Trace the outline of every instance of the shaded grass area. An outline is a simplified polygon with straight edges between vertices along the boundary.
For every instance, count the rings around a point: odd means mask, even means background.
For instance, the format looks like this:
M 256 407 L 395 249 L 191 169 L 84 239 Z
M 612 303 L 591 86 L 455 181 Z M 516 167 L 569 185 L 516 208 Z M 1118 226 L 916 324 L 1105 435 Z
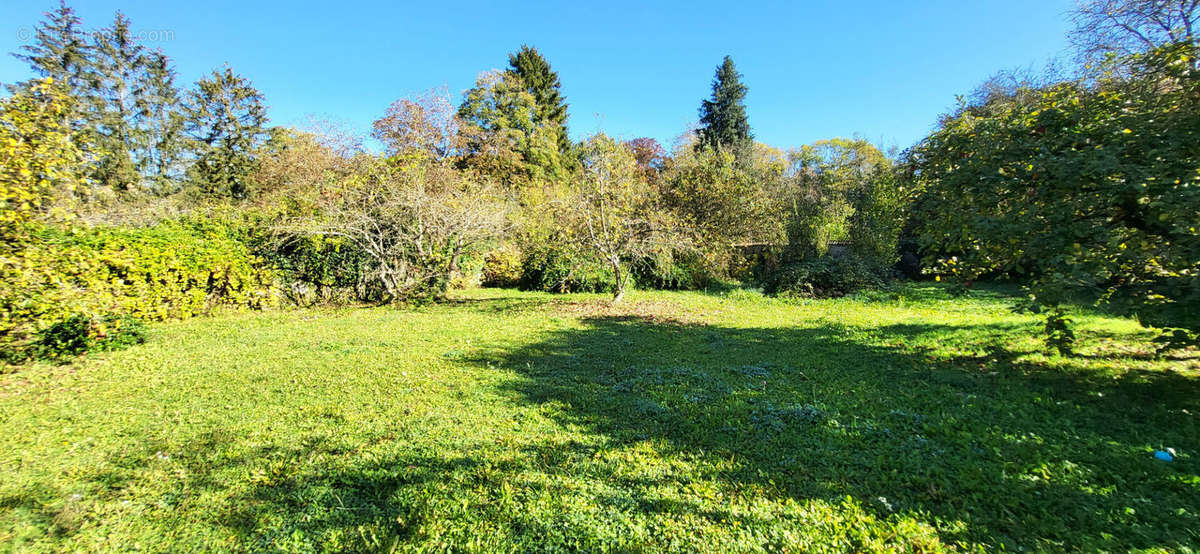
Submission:
M 1200 364 L 1194 357 L 1153 360 L 1136 323 L 1080 313 L 1081 357 L 1044 355 L 1036 318 L 1011 314 L 1006 289 L 983 289 L 955 299 L 938 286 L 912 285 L 891 291 L 835 300 L 783 303 L 743 289 L 716 293 L 636 293 L 625 306 L 610 306 L 599 296 L 467 291 L 450 304 L 407 311 L 386 308 L 246 314 L 158 326 L 148 344 L 63 366 L 31 366 L 0 378 L 0 550 L 321 550 L 640 551 L 1111 549 L 1185 550 L 1200 542 L 1200 479 L 1195 457 Z M 1156 462 L 1153 449 L 1177 448 L 1176 462 Z

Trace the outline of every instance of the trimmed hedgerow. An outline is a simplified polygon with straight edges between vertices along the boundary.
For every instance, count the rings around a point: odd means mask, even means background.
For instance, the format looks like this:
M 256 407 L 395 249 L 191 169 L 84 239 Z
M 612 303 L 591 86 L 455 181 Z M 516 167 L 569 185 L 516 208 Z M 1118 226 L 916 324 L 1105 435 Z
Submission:
M 261 308 L 275 301 L 273 274 L 239 237 L 236 231 L 221 224 L 199 221 L 172 221 L 149 227 L 43 227 L 30 230 L 14 248 L 0 255 L 0 354 L 9 362 L 37 355 L 67 353 L 109 337 L 109 331 L 128 319 L 151 321 L 184 318 L 207 312 L 217 306 Z M 84 336 L 76 340 L 50 340 L 46 337 L 70 335 L 72 330 Z

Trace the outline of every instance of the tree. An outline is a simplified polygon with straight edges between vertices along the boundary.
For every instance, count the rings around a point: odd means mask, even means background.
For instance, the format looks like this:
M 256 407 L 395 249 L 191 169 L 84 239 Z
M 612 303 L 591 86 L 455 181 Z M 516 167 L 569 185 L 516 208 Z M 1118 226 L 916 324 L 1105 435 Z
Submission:
M 488 169 L 492 176 L 516 189 L 529 182 L 564 182 L 569 177 L 572 166 L 570 159 L 559 150 L 559 138 L 562 131 L 558 125 L 545 123 L 538 118 L 538 104 L 533 95 L 525 89 L 520 79 L 510 72 L 485 72 L 478 77 L 475 87 L 467 91 L 458 112 L 464 140 L 463 158 L 465 166 Z
M 150 147 L 145 125 L 151 108 L 146 86 L 147 57 L 144 49 L 131 32 L 129 19 L 118 11 L 111 26 L 94 34 L 94 44 L 96 77 L 93 81 L 93 120 L 96 124 L 96 143 L 99 153 L 96 180 L 116 190 L 129 191 L 139 184 L 142 172 L 148 164 Z
M 731 151 L 709 149 L 695 150 L 685 148 L 676 153 L 672 166 L 665 176 L 664 191 L 664 203 L 680 218 L 686 228 L 694 230 L 709 257 L 715 259 L 727 258 L 734 245 L 743 243 L 778 242 L 782 231 L 780 220 L 776 215 L 767 192 L 771 183 L 779 178 L 776 168 L 739 163 Z
M 417 154 L 440 160 L 459 154 L 461 136 L 459 130 L 461 123 L 445 87 L 429 91 L 413 99 L 399 99 L 390 106 L 384 116 L 373 123 L 373 136 L 385 144 L 389 155 L 394 156 Z
M 861 139 L 839 139 L 817 142 L 792 152 L 790 176 L 778 199 L 788 217 L 786 223 L 790 254 L 801 258 L 825 256 L 832 242 L 849 241 L 855 254 L 877 266 L 886 267 L 895 262 L 899 233 L 903 223 L 904 196 L 901 186 L 897 183 L 891 159 L 869 142 Z
M 684 244 L 679 228 L 654 191 L 639 175 L 640 170 L 632 152 L 624 145 L 601 133 L 586 141 L 581 150 L 582 174 L 576 184 L 573 197 L 569 206 L 573 224 L 572 235 L 580 244 L 610 266 L 614 275 L 613 300 L 619 302 L 628 288 L 629 272 L 625 265 L 626 260 L 649 257 L 658 253 L 668 253 Z
M 194 90 L 190 91 L 185 107 L 185 130 L 196 143 L 196 158 L 192 167 L 193 179 L 203 194 L 244 200 L 248 195 L 251 176 L 257 163 L 256 152 L 265 136 L 266 113 L 262 96 L 248 80 L 235 74 L 230 67 L 226 66 L 197 82 Z
M 701 126 L 698 130 L 698 148 L 727 149 L 738 151 L 752 144 L 752 137 L 747 119 L 744 101 L 748 89 L 741 81 L 742 75 L 738 73 L 731 58 L 726 56 L 721 66 L 717 68 L 712 87 L 713 91 L 711 99 L 703 101 L 700 110 L 700 118 Z
M 145 115 L 146 147 L 144 154 L 144 171 L 151 189 L 158 194 L 168 194 L 176 191 L 182 179 L 182 166 L 186 148 L 183 131 L 184 124 L 183 115 L 179 109 L 180 95 L 175 83 L 175 72 L 170 64 L 170 59 L 159 50 L 148 55 L 145 90 L 148 101 Z
M 1025 276 L 1031 296 L 1028 308 L 1049 313 L 1052 345 L 1069 352 L 1071 335 L 1065 333 L 1061 304 L 1089 296 L 1113 309 L 1137 316 L 1143 324 L 1172 330 L 1166 336 L 1174 345 L 1194 341 L 1200 326 L 1200 236 L 1196 231 L 1200 200 L 1197 184 L 1200 71 L 1194 67 L 1194 45 L 1184 44 L 1157 49 L 1122 62 L 1131 68 L 1130 78 L 1099 89 L 1070 81 L 1040 89 L 1034 104 L 1010 103 L 981 116 L 966 111 L 947 122 L 913 149 L 909 162 L 914 183 L 924 189 L 919 205 L 920 234 L 927 251 L 947 253 L 940 272 L 967 282 L 987 273 Z
M 1069 35 L 1084 61 L 1102 65 L 1108 55 L 1115 55 L 1117 59 L 1126 58 L 1131 55 L 1146 52 L 1167 44 L 1198 44 L 1196 32 L 1200 23 L 1200 0 L 1081 0 L 1072 17 L 1075 28 Z
M 635 158 L 642 179 L 648 183 L 657 183 L 659 175 L 665 169 L 668 157 L 665 149 L 660 145 L 656 139 L 648 137 L 640 137 L 627 141 L 625 144 Z
M 72 100 L 63 104 L 69 109 L 61 110 L 62 126 L 69 128 L 78 148 L 86 152 L 92 145 L 95 136 L 89 131 L 90 125 L 88 110 L 91 104 L 89 83 L 94 79 L 93 51 L 84 32 L 80 27 L 82 22 L 73 9 L 62 0 L 54 11 L 44 13 L 45 20 L 36 26 L 32 43 L 22 46 L 20 53 L 15 53 L 14 57 L 29 64 L 36 77 L 28 81 L 9 86 L 12 94 L 29 93 L 33 86 L 44 87 L 48 82 L 61 89 L 67 98 Z M 31 93 L 38 97 L 44 93 Z
M 64 123 L 73 109 L 70 98 L 49 79 L 34 81 L 9 98 L 0 99 L 0 236 L 5 247 L 12 245 L 14 235 L 29 221 L 50 215 L 65 215 L 64 210 L 69 207 L 64 201 L 72 198 L 81 187 L 85 157 L 77 145 L 73 129 Z
M 35 30 L 32 43 L 22 46 L 21 53 L 13 54 L 16 58 L 28 63 L 37 75 L 35 80 L 11 87 L 14 92 L 49 78 L 56 86 L 63 87 L 69 96 L 80 98 L 91 76 L 92 67 L 90 59 L 92 48 L 80 27 L 81 20 L 64 0 L 60 0 L 59 6 L 54 11 L 45 13 L 45 21 L 38 24 Z M 72 109 L 82 109 L 78 105 Z
M 390 164 L 377 164 L 365 172 L 346 180 L 340 190 L 324 196 L 325 202 L 315 214 L 292 226 L 291 230 L 347 239 L 370 259 L 370 275 L 380 284 L 386 302 L 417 301 L 442 298 L 448 289 L 449 281 L 464 256 L 474 253 L 502 230 L 506 211 L 489 184 L 469 179 L 446 162 L 419 161 L 400 167 Z
M 567 153 L 571 147 L 567 130 L 568 106 L 560 91 L 561 83 L 558 74 L 552 70 L 549 63 L 536 49 L 523 44 L 519 51 L 509 55 L 510 68 L 506 72 L 517 78 L 523 90 L 533 97 L 535 107 L 533 121 L 536 126 L 556 127 L 557 131 L 557 142 L 560 153 Z
M 364 171 L 371 157 L 365 154 L 360 140 L 333 123 L 325 121 L 313 121 L 302 129 L 276 127 L 269 130 L 269 137 L 259 151 L 259 160 L 253 177 L 254 187 L 252 192 L 256 200 L 269 205 L 282 205 L 300 211 L 316 209 L 320 196 L 336 189 L 349 178 Z

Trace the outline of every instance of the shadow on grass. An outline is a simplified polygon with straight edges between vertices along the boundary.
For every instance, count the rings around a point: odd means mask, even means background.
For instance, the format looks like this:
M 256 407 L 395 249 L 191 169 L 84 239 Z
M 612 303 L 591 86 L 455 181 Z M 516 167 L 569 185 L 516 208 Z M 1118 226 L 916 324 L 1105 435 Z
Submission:
M 1200 480 L 1190 459 L 1167 464 L 1153 460 L 1147 448 L 1197 443 L 1196 412 L 1200 407 L 1200 379 L 1172 372 L 1140 371 L 1105 375 L 1060 358 L 1061 368 L 997 347 L 1006 328 L 899 325 L 872 328 L 869 341 L 851 329 L 834 326 L 783 329 L 664 325 L 624 316 L 589 319 L 586 331 L 563 331 L 547 340 L 514 351 L 496 352 L 481 361 L 525 374 L 515 390 L 527 403 L 564 405 L 557 418 L 606 436 L 612 448 L 651 439 L 666 445 L 666 455 L 709 456 L 734 462 L 726 469 L 707 477 L 734 485 L 754 484 L 783 498 L 833 500 L 850 495 L 885 517 L 893 510 L 929 519 L 966 523 L 955 531 L 943 528 L 943 540 L 1014 546 L 1183 547 L 1200 540 L 1194 519 L 1200 510 Z M 939 359 L 887 344 L 919 337 L 934 337 L 950 342 L 995 337 L 982 354 Z
M 354 448 L 318 438 L 286 449 L 255 451 L 219 460 L 204 457 L 212 445 L 200 440 L 184 448 L 195 458 L 191 488 L 221 487 L 205 473 L 253 466 L 266 469 L 213 520 L 251 545 L 285 547 L 290 533 L 322 538 L 324 547 L 385 548 L 398 542 L 426 540 L 412 533 L 426 525 L 436 528 L 468 520 L 489 523 L 491 531 L 535 547 L 570 546 L 576 542 L 551 545 L 545 521 L 531 516 L 507 487 L 556 494 L 527 478 L 529 474 L 604 479 L 602 473 L 579 473 L 586 462 L 613 450 L 648 445 L 663 459 L 683 460 L 701 474 L 658 476 L 651 482 L 612 478 L 600 500 L 615 510 L 646 516 L 689 515 L 715 524 L 758 516 L 733 514 L 717 503 L 697 503 L 644 494 L 650 486 L 679 486 L 702 479 L 776 500 L 840 502 L 849 496 L 880 518 L 909 517 L 935 525 L 943 541 L 1007 547 L 1113 549 L 1194 546 L 1199 540 L 1200 480 L 1192 457 L 1169 464 L 1153 460 L 1148 448 L 1195 446 L 1200 438 L 1194 415 L 1200 407 L 1200 380 L 1173 372 L 1136 371 L 1108 375 L 1085 367 L 1085 362 L 1059 359 L 1059 366 L 1003 348 L 1008 327 L 897 325 L 860 329 L 829 325 L 805 328 L 745 328 L 668 324 L 636 317 L 605 316 L 587 319 L 585 329 L 559 330 L 543 340 L 517 348 L 486 349 L 469 361 L 484 371 L 507 368 L 520 376 L 499 393 L 529 406 L 554 406 L 547 413 L 561 425 L 587 430 L 600 444 L 543 442 L 498 455 L 496 450 L 396 448 L 386 456 L 360 457 Z M 938 358 L 911 342 L 977 345 L 978 354 Z M 323 455 L 340 461 L 293 470 L 288 466 Z M 498 313 L 523 307 L 507 300 L 490 304 Z M 405 440 L 380 429 L 379 442 Z

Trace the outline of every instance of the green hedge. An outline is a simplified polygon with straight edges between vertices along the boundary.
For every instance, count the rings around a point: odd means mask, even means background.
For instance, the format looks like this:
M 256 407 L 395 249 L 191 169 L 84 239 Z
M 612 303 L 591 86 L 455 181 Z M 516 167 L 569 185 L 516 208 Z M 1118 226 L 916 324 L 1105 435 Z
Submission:
M 768 274 L 763 282 L 764 293 L 782 296 L 821 298 L 840 297 L 858 290 L 878 287 L 884 285 L 887 275 L 886 269 L 863 259 L 852 255 L 843 256 L 826 256 L 784 264 Z
M 19 243 L 0 255 L 0 356 L 11 361 L 27 357 L 49 328 L 61 329 L 65 321 L 103 337 L 108 331 L 104 322 L 123 321 L 129 318 L 144 321 L 184 318 L 207 312 L 217 306 L 260 308 L 275 302 L 274 275 L 250 250 L 239 233 L 229 226 L 197 220 L 167 222 L 151 227 L 36 228 L 24 236 Z M 87 326 L 79 326 L 80 320 L 93 322 Z
M 535 247 L 527 247 L 522 255 L 520 287 L 523 290 L 535 290 L 561 293 L 584 292 L 594 292 L 605 293 L 612 292 L 615 280 L 610 266 L 587 256 L 587 254 L 558 245 L 539 245 Z
M 630 264 L 635 281 L 640 288 L 666 290 L 699 290 L 704 289 L 718 282 L 717 276 L 699 255 L 690 253 L 678 253 L 671 256 L 651 257 L 636 260 Z
M 294 236 L 285 241 L 255 241 L 254 251 L 274 269 L 284 284 L 283 293 L 291 302 L 300 305 L 378 300 L 382 295 L 380 288 L 368 275 L 369 268 L 368 257 L 352 243 L 340 237 L 328 237 L 316 235 Z

